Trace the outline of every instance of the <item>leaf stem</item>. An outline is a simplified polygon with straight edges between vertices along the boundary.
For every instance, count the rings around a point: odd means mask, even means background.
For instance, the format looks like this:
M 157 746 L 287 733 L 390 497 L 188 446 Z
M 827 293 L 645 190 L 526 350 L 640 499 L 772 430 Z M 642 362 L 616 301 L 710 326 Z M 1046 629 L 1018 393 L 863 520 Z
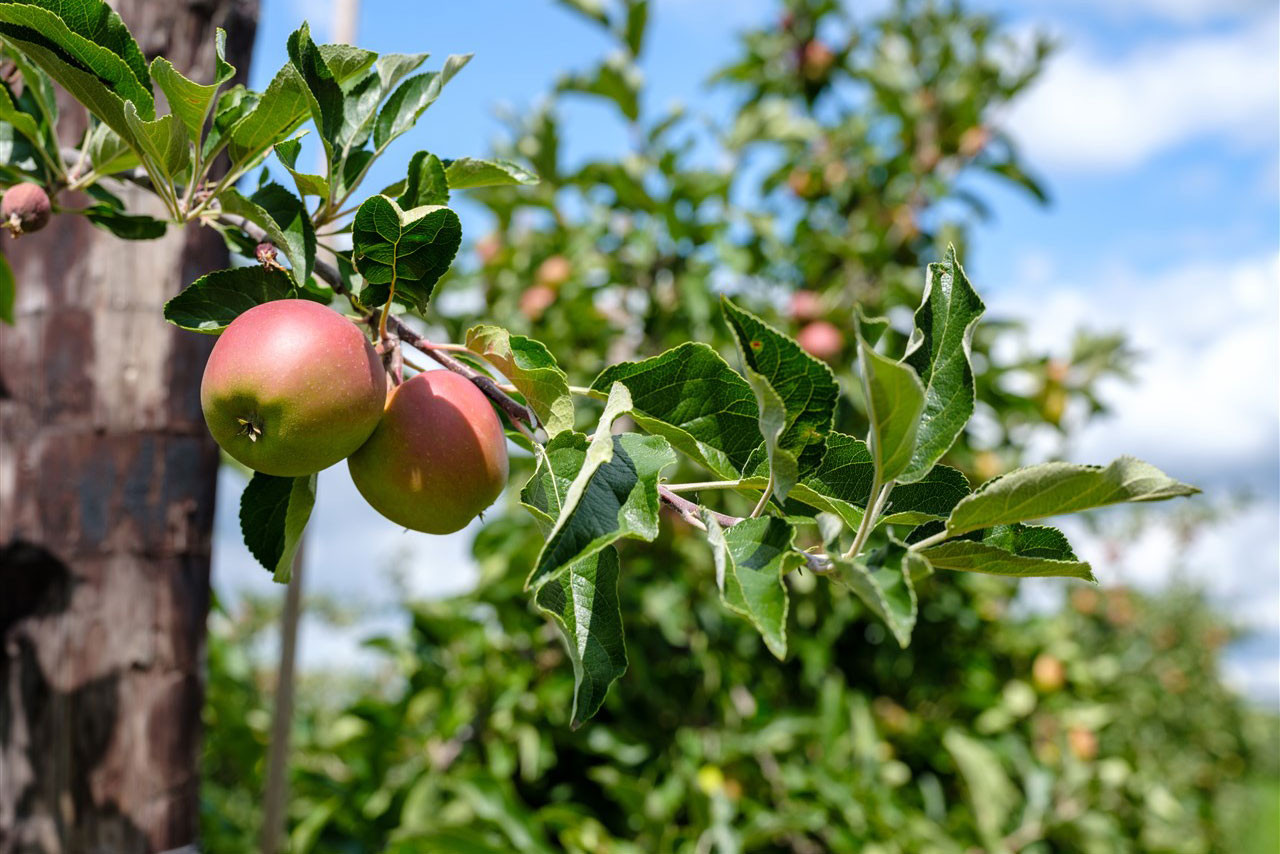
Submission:
M 393 298 L 394 298 L 396 287 L 396 282 L 393 275 L 387 299 L 383 306 L 380 316 L 378 326 L 378 331 L 379 341 L 384 341 L 387 337 L 387 322 Z
M 850 548 L 843 556 L 847 559 L 854 558 L 860 553 L 871 533 L 893 486 L 893 480 L 881 485 L 878 473 L 874 480 L 870 500 L 857 530 L 853 543 Z
M 775 481 L 772 471 L 765 488 L 758 502 L 750 515 L 750 519 L 758 518 L 763 512 L 773 491 Z
M 938 544 L 951 537 L 952 533 L 945 529 L 924 539 L 910 545 L 909 548 L 916 551 L 922 550 Z
M 666 484 L 667 489 L 672 492 L 685 492 L 709 490 L 745 488 L 759 488 L 749 484 L 744 484 L 742 480 L 723 480 L 719 481 L 712 481 Z

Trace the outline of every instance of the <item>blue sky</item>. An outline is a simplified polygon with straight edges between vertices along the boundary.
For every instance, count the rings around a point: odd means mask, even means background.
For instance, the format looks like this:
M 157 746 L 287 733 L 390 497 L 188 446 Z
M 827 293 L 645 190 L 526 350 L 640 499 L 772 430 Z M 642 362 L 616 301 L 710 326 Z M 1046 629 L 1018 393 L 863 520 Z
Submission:
M 1046 436 L 1041 451 L 1095 463 L 1129 451 L 1224 498 L 1244 488 L 1256 496 L 1250 507 L 1183 549 L 1166 528 L 1141 534 L 1108 568 L 1106 542 L 1076 526 L 1083 556 L 1098 560 L 1101 576 L 1154 586 L 1168 579 L 1171 566 L 1210 585 L 1227 609 L 1264 636 L 1263 655 L 1235 665 L 1234 679 L 1260 697 L 1280 704 L 1280 521 L 1280 413 L 1277 365 L 1279 174 L 1280 24 L 1274 3 L 1253 0 L 981 0 L 974 5 L 1002 13 L 1018 34 L 1048 30 L 1062 45 L 1041 83 L 1001 119 L 1050 188 L 1054 204 L 1043 209 L 1000 187 L 986 187 L 996 215 L 977 229 L 966 267 L 995 313 L 1027 318 L 1035 347 L 1065 348 L 1075 328 L 1126 329 L 1143 355 L 1136 386 L 1109 389 L 1116 415 L 1086 430 L 1065 450 Z M 357 43 L 380 52 L 432 52 L 436 64 L 450 52 L 474 52 L 476 56 L 398 149 L 404 156 L 423 147 L 447 156 L 484 153 L 501 130 L 497 107 L 530 107 L 565 68 L 585 67 L 610 48 L 601 33 L 551 2 L 480 0 L 462 4 L 363 0 Z M 324 474 L 313 532 L 310 588 L 386 605 L 397 595 L 384 570 L 392 565 L 416 594 L 459 589 L 469 584 L 468 532 L 446 539 L 407 534 L 373 523 L 339 467 Z M 734 33 L 775 13 L 766 0 L 656 0 L 643 66 L 651 88 L 645 110 L 659 111 L 676 101 L 722 116 L 727 96 L 703 85 L 710 72 L 734 54 Z M 306 16 L 323 39 L 333 12 L 327 2 L 265 0 L 252 81 L 260 89 L 284 60 L 284 39 Z M 254 566 L 236 533 L 237 476 L 226 472 L 219 502 L 215 582 L 221 592 L 271 589 L 265 572 Z M 583 100 L 567 111 L 566 148 L 570 158 L 619 149 L 625 138 L 608 110 Z M 319 662 L 351 650 L 353 638 L 311 628 L 303 636 L 304 661 Z M 393 150 L 369 180 L 376 187 L 395 179 L 402 163 Z M 371 550 L 343 533 L 354 528 L 382 531 Z

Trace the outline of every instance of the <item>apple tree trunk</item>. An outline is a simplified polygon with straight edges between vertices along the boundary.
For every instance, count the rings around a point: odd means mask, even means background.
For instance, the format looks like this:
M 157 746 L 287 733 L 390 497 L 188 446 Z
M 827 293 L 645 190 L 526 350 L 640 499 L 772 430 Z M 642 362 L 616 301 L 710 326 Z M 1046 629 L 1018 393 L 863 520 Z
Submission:
M 75 216 L 61 215 L 42 232 L 3 244 L 18 284 L 15 325 L 0 332 L 0 854 L 164 851 L 194 844 L 198 826 L 198 761 L 205 624 L 209 598 L 210 550 L 218 453 L 202 422 L 197 391 L 212 339 L 175 330 L 161 320 L 163 302 L 202 273 L 229 265 L 227 250 L 210 229 L 172 228 L 162 240 L 125 242 Z M 148 57 L 162 54 L 199 83 L 212 77 L 214 28 L 226 29 L 228 60 L 246 75 L 258 16 L 256 0 L 119 0 L 114 3 Z M 84 126 L 85 110 L 63 99 L 63 144 L 74 144 Z M 124 192 L 131 207 L 144 205 L 142 194 Z

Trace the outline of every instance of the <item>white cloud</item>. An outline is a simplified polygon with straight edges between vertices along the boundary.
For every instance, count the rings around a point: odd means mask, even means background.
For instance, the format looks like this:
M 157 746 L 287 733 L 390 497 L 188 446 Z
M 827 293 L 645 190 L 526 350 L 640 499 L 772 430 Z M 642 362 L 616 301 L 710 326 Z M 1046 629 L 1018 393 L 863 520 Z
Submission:
M 1277 129 L 1276 103 L 1280 97 L 1276 17 L 1255 18 L 1227 33 L 1190 36 L 1149 44 L 1119 59 L 1105 58 L 1087 49 L 1071 46 L 1050 63 L 1041 81 L 1011 108 L 1005 124 L 1040 162 L 1075 169 L 1122 169 L 1187 141 L 1210 138 L 1238 144 L 1273 140 Z
M 1028 323 L 1028 336 L 1039 347 L 1065 354 L 1076 329 L 1083 327 L 1099 331 L 1124 330 L 1130 344 L 1141 353 L 1135 384 L 1112 382 L 1101 391 L 1113 408 L 1113 416 L 1089 425 L 1074 439 L 1073 457 L 1100 459 L 1132 452 L 1189 477 L 1209 477 L 1223 484 L 1232 481 L 1275 493 L 1280 440 L 1280 379 L 1277 319 L 1280 314 L 1280 257 L 1268 255 L 1227 264 L 1189 263 L 1152 276 L 1122 270 L 1101 274 L 1101 280 L 1064 281 L 1031 289 L 993 294 L 992 314 L 1022 318 Z

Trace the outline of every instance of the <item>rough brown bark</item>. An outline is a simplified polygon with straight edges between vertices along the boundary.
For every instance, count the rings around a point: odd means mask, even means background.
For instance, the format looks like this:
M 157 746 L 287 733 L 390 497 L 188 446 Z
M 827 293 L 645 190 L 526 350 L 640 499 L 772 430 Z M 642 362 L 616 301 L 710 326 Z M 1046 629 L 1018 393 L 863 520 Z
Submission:
M 210 230 L 174 229 L 157 242 L 124 242 L 74 216 L 58 216 L 45 231 L 4 245 L 18 283 L 15 326 L 0 326 L 0 703 L 0 854 L 163 851 L 195 842 L 199 813 L 197 766 L 202 685 L 201 664 L 209 590 L 209 562 L 217 453 L 201 419 L 197 389 L 211 339 L 168 328 L 161 318 L 162 303 L 197 275 L 229 264 L 226 249 Z M 118 0 L 117 6 L 148 57 L 163 54 L 198 81 L 212 75 L 214 27 L 228 31 L 228 60 L 246 74 L 256 25 L 257 0 Z M 83 110 L 65 102 L 64 140 L 74 142 L 83 126 Z M 142 205 L 141 194 L 124 192 L 132 207 Z

